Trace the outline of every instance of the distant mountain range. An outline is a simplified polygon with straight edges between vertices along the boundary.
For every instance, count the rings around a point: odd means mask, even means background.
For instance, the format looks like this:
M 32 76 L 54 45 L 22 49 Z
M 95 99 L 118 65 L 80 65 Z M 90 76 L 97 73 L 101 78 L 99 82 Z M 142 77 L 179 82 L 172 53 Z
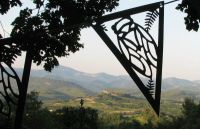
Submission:
M 128 75 L 118 76 L 107 74 L 108 73 L 103 73 L 91 74 L 79 71 L 68 67 L 60 66 L 54 69 L 51 73 L 43 70 L 32 70 L 31 72 L 31 76 L 29 88 L 29 91 L 33 90 L 40 91 L 45 100 L 45 97 L 50 98 L 68 98 L 79 97 L 89 95 L 94 95 L 101 92 L 106 89 L 122 89 L 127 92 L 134 91 L 134 93 L 138 94 L 139 93 L 141 94 L 135 84 L 132 80 Z M 163 79 L 162 84 L 162 89 L 164 98 L 165 96 L 173 98 L 175 94 L 176 95 L 179 95 L 184 97 L 188 95 L 191 96 L 200 96 L 200 80 L 194 81 L 176 78 L 172 77 L 174 78 L 167 78 Z M 16 70 L 21 76 L 22 72 L 22 69 L 16 69 Z
M 88 89 L 95 91 L 97 90 L 98 91 L 107 88 L 131 88 L 135 87 L 135 85 L 131 78 L 127 75 L 123 75 L 117 76 L 105 73 L 101 73 L 93 74 L 82 72 L 68 67 L 62 66 L 58 66 L 60 67 L 56 67 L 52 72 L 47 72 L 43 70 L 32 70 L 31 72 L 31 76 L 34 77 L 38 77 L 49 78 L 57 80 L 68 81 L 73 82 L 82 86 Z M 162 88 L 164 90 L 166 90 L 181 87 L 185 88 L 187 87 L 191 89 L 192 86 L 192 88 L 200 86 L 200 80 L 192 81 L 184 79 L 174 78 L 176 77 L 170 77 L 172 78 L 167 78 L 163 79 Z
M 31 75 L 32 77 L 47 78 L 57 80 L 72 82 L 81 86 L 84 88 L 85 88 L 94 92 L 100 92 L 106 88 L 123 88 L 127 89 L 133 88 L 134 84 L 135 85 L 131 79 L 127 76 L 116 76 L 105 73 L 103 73 L 91 74 L 78 71 L 68 67 L 60 66 L 56 68 L 50 73 L 43 70 L 33 70 L 31 71 Z

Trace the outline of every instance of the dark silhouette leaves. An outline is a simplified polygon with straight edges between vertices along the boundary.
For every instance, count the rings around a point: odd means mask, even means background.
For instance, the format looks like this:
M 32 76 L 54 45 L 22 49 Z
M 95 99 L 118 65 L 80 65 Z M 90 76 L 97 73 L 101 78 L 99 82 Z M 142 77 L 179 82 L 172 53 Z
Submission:
M 198 0 L 182 0 L 182 3 L 177 5 L 176 9 L 181 11 L 187 14 L 187 16 L 183 19 L 185 20 L 186 28 L 187 30 L 192 31 L 190 30 L 198 31 L 200 22 L 200 11 L 199 9 L 200 5 L 200 1 Z
M 154 91 L 155 87 L 154 82 L 151 78 L 148 82 L 147 87 L 149 91 L 150 94 L 153 95 L 154 95 Z
M 159 12 L 156 10 L 155 10 L 151 12 L 147 12 L 145 20 L 145 24 L 146 28 L 145 28 L 148 32 L 151 28 L 151 27 L 155 21 L 158 16 L 159 16 Z
M 3 14 L 7 13 L 7 12 L 10 8 L 18 5 L 20 6 L 23 4 L 19 1 L 21 0 L 1 0 L 0 3 L 0 13 Z
M 19 49 L 21 53 L 21 51 L 28 51 L 32 54 L 33 62 L 38 65 L 43 64 L 45 70 L 50 71 L 56 66 L 59 65 L 58 57 L 65 57 L 80 50 L 80 48 L 83 48 L 83 44 L 80 41 L 80 31 L 84 28 L 89 27 L 92 22 L 96 19 L 101 16 L 108 11 L 112 11 L 118 4 L 118 0 L 100 0 L 96 1 L 92 0 L 49 0 L 45 1 L 39 0 L 35 0 L 32 2 L 36 5 L 36 9 L 31 9 L 27 8 L 21 11 L 19 16 L 13 21 L 12 26 L 13 24 L 13 29 L 11 33 L 11 36 L 14 40 L 16 44 L 15 48 Z M 15 57 L 11 57 L 10 61 L 11 60 L 15 59 Z M 18 55 L 18 54 L 14 52 L 14 55 Z

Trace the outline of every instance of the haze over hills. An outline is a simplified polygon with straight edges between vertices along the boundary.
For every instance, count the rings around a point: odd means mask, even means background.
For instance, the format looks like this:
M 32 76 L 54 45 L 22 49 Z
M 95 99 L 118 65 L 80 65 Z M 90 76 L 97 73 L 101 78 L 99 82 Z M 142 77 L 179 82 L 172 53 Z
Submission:
M 138 89 L 130 77 L 127 75 L 116 76 L 105 73 L 99 73 L 95 74 L 85 73 L 68 67 L 60 66 L 56 68 L 50 73 L 43 70 L 32 70 L 31 72 L 31 76 L 29 88 L 29 91 L 34 90 L 39 91 L 42 95 L 45 100 L 45 97 L 50 98 L 61 98 L 59 99 L 66 98 L 80 97 L 82 96 L 93 95 L 101 93 L 103 90 L 108 89 L 113 89 L 113 91 L 121 91 L 132 94 L 142 96 Z M 184 79 L 174 78 L 166 78 L 162 80 L 162 85 L 163 97 L 173 98 L 175 96 L 179 98 L 191 96 L 199 97 L 200 95 L 200 80 L 192 81 Z M 22 73 L 22 69 L 16 69 L 16 71 L 20 74 Z
M 95 74 L 85 73 L 68 67 L 62 66 L 58 66 L 60 67 L 56 67 L 50 74 L 50 72 L 46 72 L 43 70 L 32 70 L 31 72 L 31 76 L 36 77 L 40 77 L 51 78 L 57 80 L 61 80 L 73 82 L 83 85 L 86 85 L 85 83 L 87 83 L 91 85 L 91 83 L 94 83 L 94 85 L 98 84 L 101 86 L 106 87 L 125 88 L 131 88 L 135 85 L 132 80 L 128 75 L 123 75 L 117 76 L 105 73 L 99 73 Z M 194 87 L 199 86 L 199 84 L 200 80 L 192 81 L 184 79 L 174 78 L 176 77 L 170 77 L 172 78 L 167 78 L 163 79 L 163 90 L 168 89 L 174 88 L 182 86 L 183 87 Z M 95 87 L 93 86 L 89 86 L 87 85 L 89 87 Z
M 67 81 L 75 83 L 82 86 L 83 87 L 94 92 L 101 92 L 103 89 L 108 88 L 124 88 L 126 89 L 133 88 L 133 81 L 127 76 L 116 76 L 105 73 L 103 73 L 91 74 L 78 71 L 68 67 L 60 66 L 56 68 L 50 73 L 42 70 L 32 70 L 31 72 L 31 76 L 34 77 L 40 77 L 52 79 L 57 80 Z
M 93 74 L 83 72 L 66 67 L 62 66 L 59 66 L 50 73 L 42 70 L 32 70 L 30 79 L 28 92 L 33 91 L 39 92 L 39 99 L 44 103 L 44 107 L 46 107 L 51 110 L 61 109 L 61 107 L 72 106 L 80 106 L 80 98 L 84 98 L 84 107 L 90 107 L 96 109 L 100 111 L 112 113 L 118 113 L 122 114 L 126 116 L 129 115 L 129 116 L 141 114 L 149 106 L 147 101 L 134 83 L 130 77 L 126 75 L 120 76 L 116 76 L 105 73 L 101 73 Z M 173 77 L 163 79 L 162 84 L 161 109 L 161 114 L 172 116 L 180 115 L 181 111 L 180 109 L 184 99 L 187 97 L 193 98 L 198 103 L 200 99 L 200 85 L 199 80 L 193 81 Z M 17 73 L 22 76 L 22 69 L 16 69 Z M 3 87 L 0 82 L 0 90 L 3 91 Z
M 87 96 L 91 96 L 95 95 L 95 93 L 82 87 L 79 85 L 72 82 L 64 81 L 60 80 L 56 80 L 47 78 L 39 77 L 31 77 L 30 79 L 28 92 L 32 91 L 36 91 L 39 92 L 41 99 L 62 100 L 66 100 L 68 99 L 82 97 Z

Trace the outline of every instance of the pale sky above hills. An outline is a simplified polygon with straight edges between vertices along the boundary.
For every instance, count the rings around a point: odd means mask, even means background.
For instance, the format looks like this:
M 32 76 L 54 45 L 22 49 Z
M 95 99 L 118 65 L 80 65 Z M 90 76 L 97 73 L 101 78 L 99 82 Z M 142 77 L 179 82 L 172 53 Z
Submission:
M 184 18 L 185 14 L 178 12 L 175 8 L 179 2 L 175 2 L 175 3 L 165 6 L 165 19 L 164 46 L 163 69 L 163 77 L 175 77 L 188 79 L 193 80 L 200 80 L 200 32 L 189 32 L 185 29 Z M 127 74 L 123 67 L 121 65 L 107 47 L 92 28 L 82 30 L 81 41 L 85 44 L 85 48 L 67 58 L 60 59 L 60 64 L 66 66 L 74 68 L 81 71 L 89 73 L 93 73 L 104 72 L 116 75 Z M 157 2 L 159 0 L 120 0 L 120 5 L 115 9 L 118 11 L 135 7 L 140 6 L 145 4 Z M 0 20 L 1 20 L 5 28 L 9 33 L 12 27 L 9 25 L 13 18 L 18 15 L 18 8 L 13 10 L 9 11 L 8 16 L 0 16 Z M 15 65 L 17 67 L 22 67 L 23 63 L 22 59 L 18 59 Z M 34 69 L 39 67 L 33 66 Z M 23 1 L 29 1 L 25 0 Z

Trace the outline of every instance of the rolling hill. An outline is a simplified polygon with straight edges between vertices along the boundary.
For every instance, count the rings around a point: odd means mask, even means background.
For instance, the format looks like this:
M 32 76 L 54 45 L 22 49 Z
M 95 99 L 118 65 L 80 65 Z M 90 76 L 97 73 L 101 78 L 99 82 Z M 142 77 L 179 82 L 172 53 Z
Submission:
M 77 84 L 76 84 L 72 82 L 57 80 L 55 80 L 47 78 L 31 77 L 29 84 L 29 87 L 28 92 L 32 91 L 36 91 L 39 92 L 41 100 L 64 100 L 81 97 L 87 96 L 91 96 L 95 94 L 93 92 L 82 87 Z
M 105 89 L 108 88 L 128 89 L 137 89 L 136 85 L 128 75 L 122 75 L 118 76 L 112 75 L 105 73 L 99 73 L 95 74 L 85 73 L 68 67 L 60 66 L 56 68 L 50 73 L 42 70 L 32 70 L 31 75 L 33 77 L 40 77 L 47 78 L 55 80 L 59 80 L 72 82 L 94 92 L 100 92 Z M 190 90 L 195 91 L 200 90 L 200 85 L 199 80 L 193 81 L 172 77 L 170 78 L 164 78 L 162 82 L 162 91 L 169 90 L 180 88 L 183 90 Z
M 68 67 L 60 66 L 56 68 L 50 73 L 42 70 L 32 70 L 31 72 L 31 76 L 34 77 L 41 77 L 48 78 L 56 80 L 69 81 L 77 84 L 87 89 L 98 93 L 102 91 L 103 89 L 108 88 L 121 88 L 130 89 L 134 85 L 132 80 L 127 76 L 116 76 L 104 73 L 91 74 L 78 71 Z
M 97 109 L 101 111 L 106 111 L 115 113 L 119 112 L 122 113 L 122 112 L 126 115 L 137 115 L 139 111 L 140 113 L 143 112 L 144 107 L 148 107 L 148 103 L 134 83 L 129 76 L 124 75 L 122 76 L 116 76 L 105 73 L 100 73 L 94 74 L 86 73 L 63 66 L 59 66 L 50 73 L 42 70 L 32 70 L 29 85 L 28 91 L 35 91 L 39 92 L 39 98 L 44 102 L 44 106 L 48 107 L 50 109 L 56 109 L 60 108 L 64 106 L 80 106 L 80 98 L 84 98 L 84 106 L 91 107 Z M 163 79 L 162 84 L 161 110 L 161 113 L 174 114 L 180 114 L 180 109 L 184 98 L 189 97 L 199 101 L 200 99 L 200 85 L 199 80 L 193 81 L 172 77 Z M 20 76 L 22 73 L 22 69 L 15 69 Z M 0 90 L 2 90 L 2 87 L 0 83 Z
M 141 97 L 143 96 L 129 76 L 126 75 L 116 76 L 105 73 L 100 73 L 94 74 L 86 73 L 67 67 L 59 66 L 50 73 L 43 70 L 31 70 L 31 76 L 29 88 L 29 91 L 34 90 L 39 91 L 42 99 L 66 99 L 80 97 L 88 96 L 92 96 L 101 93 L 104 89 L 109 90 L 121 93 L 126 93 Z M 174 99 L 176 98 L 181 99 L 185 97 L 189 97 L 200 98 L 200 80 L 192 81 L 184 79 L 172 78 L 167 78 L 163 79 L 162 84 L 162 89 L 163 99 Z M 22 69 L 16 69 L 16 70 L 20 76 L 22 72 Z

